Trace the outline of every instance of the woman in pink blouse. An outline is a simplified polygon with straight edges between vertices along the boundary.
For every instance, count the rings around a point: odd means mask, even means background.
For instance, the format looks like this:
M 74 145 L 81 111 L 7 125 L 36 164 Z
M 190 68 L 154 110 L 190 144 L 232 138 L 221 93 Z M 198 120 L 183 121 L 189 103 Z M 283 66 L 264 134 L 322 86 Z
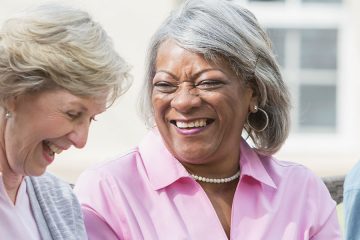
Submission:
M 335 209 L 335 204 L 321 180 L 302 165 L 276 160 L 272 155 L 279 149 L 287 137 L 289 128 L 289 96 L 272 51 L 270 40 L 253 15 L 233 1 L 219 0 L 189 0 L 169 16 L 153 36 L 150 44 L 147 69 L 143 92 L 144 116 L 153 127 L 140 144 L 127 154 L 88 170 L 80 176 L 75 190 L 81 202 L 89 239 L 186 239 L 299 240 L 314 239 L 330 240 L 341 239 Z

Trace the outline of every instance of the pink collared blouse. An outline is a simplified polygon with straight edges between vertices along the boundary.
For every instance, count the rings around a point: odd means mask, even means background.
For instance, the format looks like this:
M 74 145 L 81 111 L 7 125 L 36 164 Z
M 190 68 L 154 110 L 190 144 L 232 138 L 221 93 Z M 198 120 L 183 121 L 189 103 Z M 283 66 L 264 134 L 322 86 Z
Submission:
M 85 223 L 89 239 L 112 239 L 153 240 L 200 239 L 215 240 L 228 239 L 211 203 L 203 189 L 189 174 L 185 169 L 168 151 L 164 145 L 158 131 L 154 130 L 149 133 L 137 148 L 128 154 L 85 171 L 78 180 L 75 191 L 81 203 L 85 219 Z M 297 164 L 278 161 L 271 157 L 260 156 L 248 146 L 246 142 L 242 141 L 240 158 L 241 176 L 234 196 L 232 210 L 230 239 L 253 240 L 341 240 L 340 233 L 334 202 L 322 181 L 306 168 Z

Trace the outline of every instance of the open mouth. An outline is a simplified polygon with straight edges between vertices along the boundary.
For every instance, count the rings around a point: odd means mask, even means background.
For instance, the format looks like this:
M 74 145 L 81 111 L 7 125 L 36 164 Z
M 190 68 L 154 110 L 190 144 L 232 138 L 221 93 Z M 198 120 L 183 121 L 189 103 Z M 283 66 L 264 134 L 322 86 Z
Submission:
M 178 128 L 183 129 L 201 128 L 203 128 L 209 125 L 214 122 L 214 119 L 196 119 L 198 120 L 190 121 L 184 122 L 186 121 L 171 120 L 170 123 L 174 125 Z
M 43 144 L 47 147 L 45 148 L 50 156 L 54 156 L 55 152 L 57 154 L 59 154 L 63 151 L 62 149 L 58 147 L 54 144 L 46 140 L 45 141 L 44 139 Z

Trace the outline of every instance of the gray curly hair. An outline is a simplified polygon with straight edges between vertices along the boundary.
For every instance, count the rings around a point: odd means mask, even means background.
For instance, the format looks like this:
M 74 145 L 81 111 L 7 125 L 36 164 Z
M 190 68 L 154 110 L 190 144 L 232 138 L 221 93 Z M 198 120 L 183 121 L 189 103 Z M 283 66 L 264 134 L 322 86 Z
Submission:
M 9 97 L 46 89 L 59 88 L 65 89 L 76 95 L 93 97 L 108 91 L 110 104 L 130 86 L 131 78 L 129 74 L 129 66 L 115 51 L 111 40 L 104 30 L 98 23 L 93 21 L 88 13 L 62 4 L 52 3 L 38 6 L 28 10 L 9 19 L 4 23 L 0 31 L 0 102 L 1 106 Z
M 175 40 L 178 45 L 192 52 L 202 54 L 207 61 L 228 65 L 243 83 L 252 88 L 258 99 L 258 106 L 268 113 L 269 123 L 264 131 L 254 131 L 249 124 L 245 123 L 244 130 L 252 140 L 257 151 L 264 155 L 270 155 L 278 151 L 288 135 L 290 122 L 289 110 L 290 103 L 288 90 L 283 81 L 278 65 L 271 48 L 271 41 L 252 13 L 233 1 L 223 0 L 187 0 L 181 7 L 170 14 L 153 36 L 150 42 L 147 61 L 145 80 L 143 84 L 142 96 L 140 96 L 140 107 L 143 117 L 148 125 L 152 125 L 154 112 L 151 105 L 152 81 L 155 74 L 156 60 L 158 49 L 163 42 L 169 39 Z M 264 126 L 266 117 L 251 117 L 251 126 Z

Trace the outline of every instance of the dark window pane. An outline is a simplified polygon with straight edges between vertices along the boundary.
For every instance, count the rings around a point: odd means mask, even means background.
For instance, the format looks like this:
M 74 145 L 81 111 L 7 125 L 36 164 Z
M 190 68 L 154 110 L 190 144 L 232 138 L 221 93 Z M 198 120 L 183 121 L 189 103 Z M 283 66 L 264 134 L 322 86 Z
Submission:
M 307 3 L 340 3 L 343 1 L 341 0 L 302 0 L 302 2 Z
M 333 29 L 302 29 L 301 32 L 301 68 L 316 69 L 337 69 L 337 30 Z
M 322 85 L 302 85 L 300 88 L 300 117 L 299 119 L 300 123 L 300 127 L 327 127 L 335 129 L 336 125 L 336 87 L 331 85 L 326 86 Z
M 267 31 L 272 41 L 273 46 L 273 50 L 279 63 L 282 67 L 284 67 L 285 59 L 285 39 L 287 30 L 283 29 L 270 29 L 270 27 Z

